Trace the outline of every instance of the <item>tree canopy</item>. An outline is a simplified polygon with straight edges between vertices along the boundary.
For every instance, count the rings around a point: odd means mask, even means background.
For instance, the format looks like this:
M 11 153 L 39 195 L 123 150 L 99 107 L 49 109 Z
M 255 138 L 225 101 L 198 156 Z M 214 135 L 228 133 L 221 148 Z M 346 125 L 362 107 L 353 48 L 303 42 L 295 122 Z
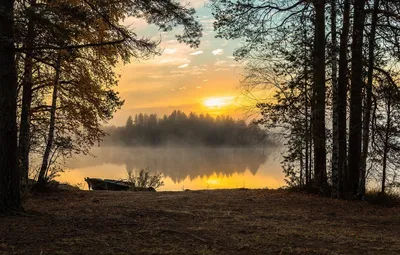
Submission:
M 179 110 L 175 110 L 169 115 L 164 115 L 161 119 L 155 114 L 146 115 L 141 113 L 127 119 L 126 125 L 121 127 L 107 127 L 104 131 L 109 134 L 101 145 L 144 146 L 191 146 L 195 145 L 219 147 L 250 147 L 272 145 L 274 141 L 256 124 L 252 123 L 248 124 L 242 120 L 235 120 L 229 116 L 219 116 L 213 117 L 208 114 L 199 114 L 191 113 L 187 115 Z

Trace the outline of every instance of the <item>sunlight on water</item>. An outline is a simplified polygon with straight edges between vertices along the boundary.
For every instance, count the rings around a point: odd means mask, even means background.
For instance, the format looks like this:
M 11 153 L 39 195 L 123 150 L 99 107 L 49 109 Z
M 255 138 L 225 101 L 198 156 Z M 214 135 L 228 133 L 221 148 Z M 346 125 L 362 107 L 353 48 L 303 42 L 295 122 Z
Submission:
M 91 152 L 97 157 L 86 156 L 77 158 L 68 162 L 66 171 L 57 180 L 80 186 L 85 189 L 89 188 L 84 181 L 84 177 L 111 179 L 127 179 L 127 170 L 135 170 L 143 168 L 147 168 L 154 172 L 161 172 L 164 176 L 164 185 L 157 190 L 164 191 L 168 190 L 175 191 L 187 189 L 193 190 L 204 189 L 247 188 L 277 188 L 284 185 L 283 175 L 278 158 L 270 152 L 266 154 L 262 149 L 242 149 L 226 148 L 222 149 L 190 148 L 96 148 Z
M 260 174 L 253 175 L 250 171 L 246 170 L 244 173 L 240 174 L 236 173 L 230 176 L 219 176 L 217 173 L 207 177 L 198 177 L 192 180 L 188 178 L 181 182 L 177 183 L 173 182 L 169 177 L 164 180 L 165 186 L 160 188 L 159 190 L 178 190 L 191 189 L 195 190 L 202 189 L 219 189 L 242 188 L 250 188 L 254 189 L 263 188 L 277 188 L 282 187 L 283 181 L 272 177 L 264 176 Z

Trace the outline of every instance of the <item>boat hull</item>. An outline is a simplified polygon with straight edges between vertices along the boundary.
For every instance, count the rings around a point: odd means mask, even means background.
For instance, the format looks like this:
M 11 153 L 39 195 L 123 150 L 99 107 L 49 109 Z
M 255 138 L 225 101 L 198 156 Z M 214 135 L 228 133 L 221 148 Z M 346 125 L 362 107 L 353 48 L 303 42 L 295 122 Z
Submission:
M 89 190 L 106 190 L 121 191 L 125 191 L 129 189 L 129 185 L 120 181 L 107 179 L 93 178 L 85 178 L 85 180 L 88 184 L 89 188 Z

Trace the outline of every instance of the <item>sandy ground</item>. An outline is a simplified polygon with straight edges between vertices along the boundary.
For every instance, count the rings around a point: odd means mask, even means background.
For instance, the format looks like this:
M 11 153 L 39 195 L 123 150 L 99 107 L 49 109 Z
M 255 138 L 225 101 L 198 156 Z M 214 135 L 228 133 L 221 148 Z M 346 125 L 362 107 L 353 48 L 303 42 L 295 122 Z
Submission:
M 32 196 L 26 202 L 25 207 L 30 215 L 14 217 L 0 218 L 0 254 L 70 255 L 79 254 L 228 254 L 400 254 L 400 209 L 376 207 L 362 202 L 353 202 L 336 200 L 309 195 L 270 190 L 209 190 L 205 191 L 171 192 L 130 192 L 72 191 Z

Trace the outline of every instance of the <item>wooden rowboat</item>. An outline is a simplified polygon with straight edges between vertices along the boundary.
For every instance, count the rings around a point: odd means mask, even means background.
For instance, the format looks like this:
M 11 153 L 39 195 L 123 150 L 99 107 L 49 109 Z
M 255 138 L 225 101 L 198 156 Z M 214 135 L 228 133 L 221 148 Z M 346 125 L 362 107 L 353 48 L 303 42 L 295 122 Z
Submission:
M 130 187 L 126 182 L 115 180 L 108 179 L 92 178 L 88 178 L 89 177 L 85 178 L 85 180 L 88 184 L 89 188 L 89 190 L 108 190 L 121 191 L 125 191 L 129 189 Z

